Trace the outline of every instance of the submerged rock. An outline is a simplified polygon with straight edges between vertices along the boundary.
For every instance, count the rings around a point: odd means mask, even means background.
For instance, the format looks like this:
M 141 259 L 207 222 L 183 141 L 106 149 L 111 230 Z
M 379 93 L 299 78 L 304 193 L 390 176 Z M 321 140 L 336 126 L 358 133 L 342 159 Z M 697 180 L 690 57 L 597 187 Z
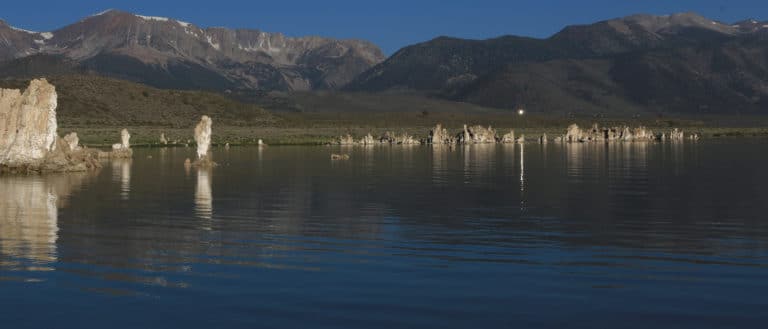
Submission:
M 64 138 L 60 138 L 57 134 L 57 121 L 56 117 L 57 95 L 55 88 L 44 79 L 31 80 L 28 88 L 23 93 L 19 90 L 9 89 L 0 89 L 0 172 L 20 173 L 41 172 L 58 172 L 83 171 L 100 166 L 91 152 L 87 152 L 78 146 L 79 140 L 76 134 L 71 134 Z
M 349 160 L 350 158 L 351 157 L 347 154 L 331 154 L 331 160 Z

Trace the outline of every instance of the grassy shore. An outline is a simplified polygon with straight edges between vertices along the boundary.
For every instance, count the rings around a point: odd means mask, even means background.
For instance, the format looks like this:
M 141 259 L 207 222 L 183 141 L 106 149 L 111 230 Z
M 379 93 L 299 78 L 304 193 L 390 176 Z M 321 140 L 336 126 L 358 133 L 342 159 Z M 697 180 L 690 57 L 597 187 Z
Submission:
M 740 136 L 768 136 L 768 117 L 748 117 L 717 115 L 660 115 L 619 107 L 607 117 L 588 115 L 575 116 L 555 113 L 543 114 L 532 110 L 521 117 L 512 109 L 494 109 L 462 102 L 455 102 L 417 94 L 383 93 L 378 94 L 333 92 L 267 93 L 246 101 L 232 95 L 200 91 L 163 90 L 127 81 L 88 75 L 62 75 L 48 78 L 56 87 L 59 95 L 57 113 L 60 135 L 75 131 L 85 145 L 107 147 L 119 140 L 120 130 L 126 127 L 131 132 L 133 145 L 158 145 L 160 133 L 164 133 L 168 139 L 182 145 L 192 140 L 194 126 L 204 114 L 214 119 L 213 143 L 252 144 L 262 139 L 269 144 L 325 144 L 347 133 L 359 138 L 369 133 L 377 137 L 388 131 L 399 134 L 405 132 L 418 138 L 425 138 L 436 123 L 440 123 L 452 133 L 459 133 L 464 125 L 492 125 L 501 135 L 514 128 L 517 135 L 524 134 L 530 138 L 546 133 L 553 137 L 564 133 L 568 125 L 575 123 L 587 128 L 595 122 L 603 126 L 646 126 L 658 132 L 681 128 L 688 132 L 697 132 L 705 138 Z M 30 82 L 26 79 L 0 79 L 0 87 L 13 88 L 25 88 Z
M 569 124 L 575 123 L 587 128 L 594 122 L 604 126 L 646 126 L 658 132 L 679 128 L 700 134 L 704 138 L 745 137 L 768 137 L 768 122 L 763 118 L 724 118 L 720 117 L 704 118 L 602 118 L 586 117 L 576 118 L 530 115 L 522 116 L 502 112 L 473 114 L 451 113 L 344 113 L 290 113 L 276 114 L 277 120 L 270 125 L 236 126 L 217 123 L 214 117 L 213 142 L 217 144 L 247 145 L 257 143 L 258 138 L 271 145 L 302 145 L 325 144 L 333 141 L 342 135 L 350 134 L 357 139 L 369 133 L 379 136 L 388 131 L 399 133 L 406 132 L 418 138 L 425 138 L 436 123 L 441 123 L 452 133 L 459 133 L 464 125 L 492 125 L 500 135 L 514 129 L 517 135 L 524 134 L 530 138 L 537 137 L 545 133 L 551 137 L 563 134 Z M 58 129 L 61 135 L 74 131 L 78 133 L 83 144 L 95 147 L 105 147 L 118 142 L 121 128 L 127 128 L 132 136 L 132 144 L 139 146 L 159 145 L 159 137 L 162 132 L 168 140 L 180 145 L 193 142 L 193 128 L 180 128 L 167 125 L 156 125 L 126 126 L 63 125 Z

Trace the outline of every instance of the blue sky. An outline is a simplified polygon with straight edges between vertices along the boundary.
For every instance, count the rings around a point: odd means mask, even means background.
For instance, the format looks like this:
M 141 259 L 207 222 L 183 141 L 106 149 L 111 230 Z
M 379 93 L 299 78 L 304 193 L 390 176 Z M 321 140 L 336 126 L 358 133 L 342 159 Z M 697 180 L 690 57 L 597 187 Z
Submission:
M 368 1 L 362 0 L 284 0 L 280 1 L 234 0 L 130 0 L 116 1 L 36 0 L 32 1 L 9 1 L 3 7 L 0 17 L 15 26 L 36 31 L 52 30 L 73 22 L 85 16 L 110 8 L 115 8 L 146 15 L 171 17 L 190 22 L 203 27 L 216 26 L 254 28 L 272 32 L 283 32 L 291 36 L 316 35 L 343 38 L 359 38 L 373 41 L 389 54 L 404 46 L 443 35 L 470 38 L 486 38 L 507 34 L 547 37 L 569 24 L 580 24 L 637 13 L 664 14 L 689 11 L 694 11 L 711 18 L 728 22 L 749 18 L 768 20 L 768 0 L 750 0 L 736 1 L 714 0 L 590 0 L 586 1 L 556 0 L 523 1 L 487 0 L 459 1 L 413 0 Z

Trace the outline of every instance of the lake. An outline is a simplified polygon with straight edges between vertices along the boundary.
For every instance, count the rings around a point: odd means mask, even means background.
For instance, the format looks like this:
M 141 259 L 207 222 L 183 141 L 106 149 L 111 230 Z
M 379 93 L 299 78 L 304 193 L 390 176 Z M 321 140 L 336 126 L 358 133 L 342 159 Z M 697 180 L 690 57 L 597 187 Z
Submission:
M 191 148 L 135 149 L 134 159 L 107 163 L 99 172 L 66 175 L 0 176 L 0 319 L 4 328 L 600 328 L 757 328 L 768 322 L 768 142 L 758 139 L 729 139 L 669 144 L 655 143 L 483 145 L 451 148 L 423 146 L 323 147 L 290 146 L 213 148 L 214 159 L 221 165 L 211 170 L 184 169 L 183 161 L 194 154 Z M 330 161 L 330 153 L 350 153 L 349 161 Z

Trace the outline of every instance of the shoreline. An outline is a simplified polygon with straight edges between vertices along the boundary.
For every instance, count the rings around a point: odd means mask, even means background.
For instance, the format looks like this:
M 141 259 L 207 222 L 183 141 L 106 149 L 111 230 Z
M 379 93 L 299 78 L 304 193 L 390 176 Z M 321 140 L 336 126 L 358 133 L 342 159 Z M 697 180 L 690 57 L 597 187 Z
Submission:
M 211 145 L 222 146 L 228 143 L 232 146 L 256 146 L 260 138 L 268 145 L 327 145 L 338 141 L 339 137 L 349 134 L 358 139 L 368 134 L 378 135 L 388 131 L 399 133 L 405 132 L 417 138 L 427 138 L 431 127 L 402 127 L 396 128 L 362 127 L 288 128 L 276 127 L 249 127 L 215 126 Z M 194 145 L 193 133 L 192 129 L 143 126 L 132 126 L 116 127 L 59 127 L 59 133 L 77 131 L 82 144 L 92 148 L 108 148 L 119 139 L 119 131 L 125 127 L 132 134 L 131 147 L 149 148 L 154 147 L 182 147 Z M 686 132 L 696 133 L 703 139 L 744 138 L 768 138 L 768 127 L 692 127 L 678 126 Z M 564 134 L 568 130 L 564 127 L 537 127 L 533 128 L 511 127 L 494 127 L 501 133 L 514 129 L 516 134 L 524 134 L 532 141 L 544 134 L 552 137 Z M 655 131 L 668 131 L 671 127 L 647 126 Z M 161 144 L 159 138 L 162 132 L 171 142 L 167 144 Z M 460 133 L 460 128 L 448 129 L 452 133 Z

